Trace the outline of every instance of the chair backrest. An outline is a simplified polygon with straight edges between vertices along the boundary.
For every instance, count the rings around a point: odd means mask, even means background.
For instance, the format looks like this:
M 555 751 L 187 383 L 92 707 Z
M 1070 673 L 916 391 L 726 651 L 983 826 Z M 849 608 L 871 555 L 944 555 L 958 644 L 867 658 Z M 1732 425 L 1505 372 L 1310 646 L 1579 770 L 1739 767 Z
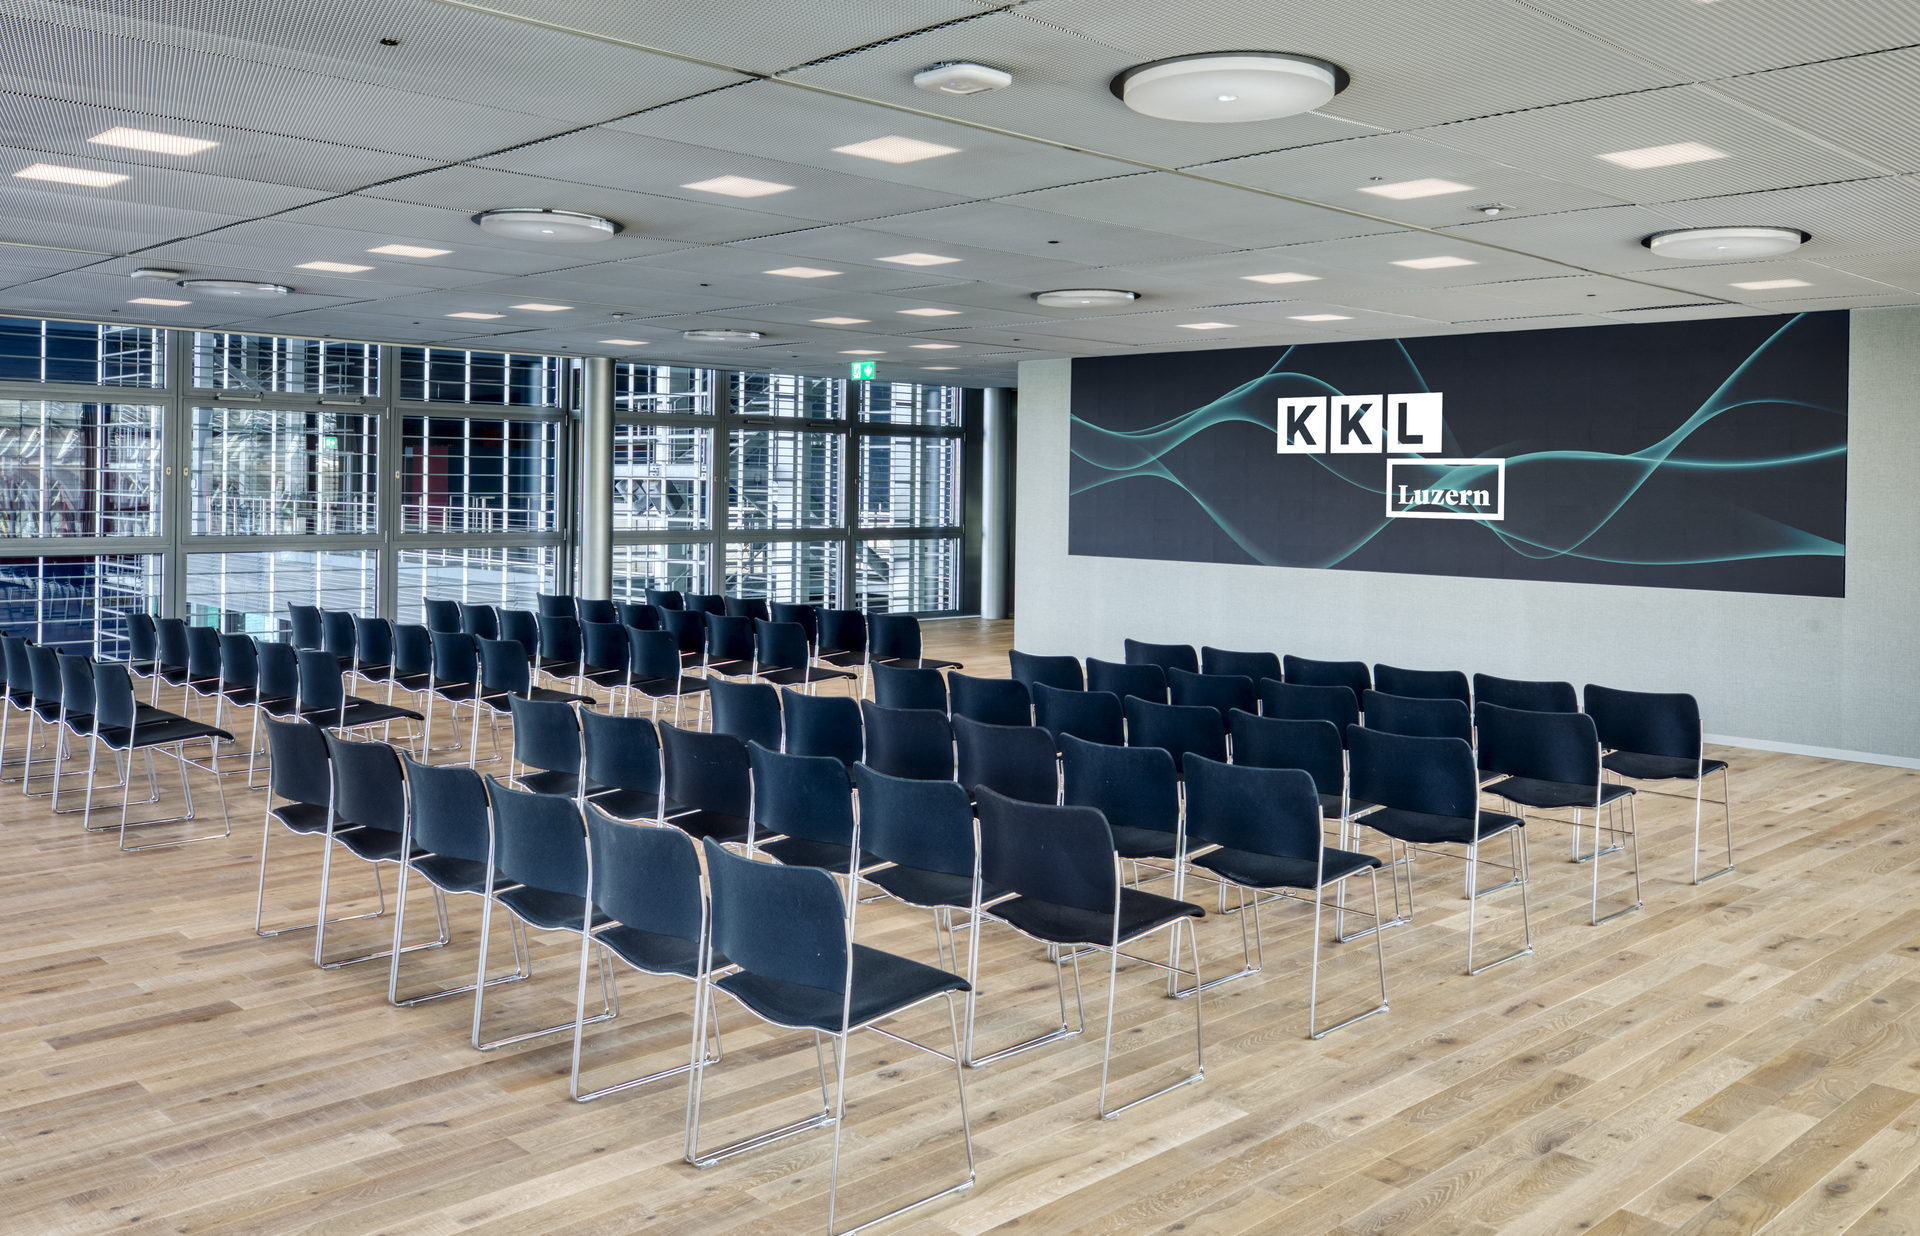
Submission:
M 433 651 L 432 634 L 426 626 L 418 624 L 395 624 L 392 628 L 393 645 L 392 672 L 395 676 L 410 676 L 430 673 L 433 668 Z
M 479 679 L 479 662 L 473 639 L 464 633 L 432 631 L 432 674 L 437 683 L 477 683 Z
M 752 816 L 758 830 L 818 842 L 850 846 L 854 827 L 853 792 L 845 767 L 832 758 L 786 755 L 754 742 L 748 744 L 753 783 Z
M 60 697 L 64 713 L 69 719 L 88 717 L 95 711 L 95 693 L 93 685 L 93 664 L 90 657 L 62 652 L 57 654 L 57 671 L 60 682 Z
M 771 602 L 770 609 L 772 621 L 783 623 L 796 623 L 802 626 L 810 646 L 817 634 L 818 624 L 818 614 L 817 607 L 809 604 L 786 602 Z
M 628 670 L 632 662 L 626 627 L 616 623 L 582 622 L 577 625 L 581 636 L 578 657 L 589 669 L 620 671 Z M 543 650 L 543 655 L 550 655 Z
M 187 627 L 183 620 L 175 618 L 159 618 L 156 624 L 156 634 L 159 664 L 171 669 L 187 669 L 190 654 Z
M 1089 742 L 1068 734 L 1062 741 L 1062 803 L 1098 809 L 1112 827 L 1136 828 L 1169 833 L 1176 832 L 1180 816 L 1179 777 L 1170 752 L 1158 747 L 1121 747 Z
M 152 662 L 157 655 L 158 649 L 156 628 L 153 617 L 144 613 L 133 613 L 126 616 L 126 627 L 129 646 L 129 659 L 136 662 Z
M 657 793 L 661 785 L 659 738 L 653 722 L 646 718 L 621 717 L 582 708 L 578 713 L 583 751 L 583 770 L 586 777 L 599 785 L 644 793 Z
M 849 976 L 845 904 L 833 875 L 820 869 L 760 862 L 735 855 L 710 839 L 703 840 L 711 893 L 711 947 L 748 974 L 833 992 L 846 992 Z M 847 1025 L 843 1001 L 840 1027 Z
M 28 647 L 33 697 L 36 703 L 57 704 L 62 700 L 62 685 L 57 650 L 48 646 L 35 644 Z
M 592 900 L 599 909 L 621 924 L 646 932 L 697 943 L 704 937 L 705 908 L 698 848 L 690 836 L 675 829 L 643 827 L 613 819 L 589 803 L 586 814 Z
M 574 596 L 567 595 L 536 593 L 537 613 L 543 617 L 573 617 L 577 616 Z
M 189 653 L 188 662 L 189 676 L 193 679 L 218 679 L 221 670 L 219 633 L 215 627 L 201 625 L 187 627 Z M 349 637 L 349 653 L 351 650 L 351 641 Z
M 322 610 L 321 614 L 323 635 L 322 648 L 337 657 L 353 658 L 356 651 L 355 615 L 349 611 L 332 611 Z
M 613 623 L 619 621 L 619 615 L 615 603 L 609 599 L 591 598 L 576 598 L 576 618 L 581 622 Z
M 1059 782 L 1054 739 L 1048 731 L 1039 727 L 994 725 L 958 716 L 951 720 L 957 752 L 957 782 L 971 794 L 984 787 L 1026 802 L 1057 803 Z
M 531 658 L 539 654 L 541 639 L 539 624 L 536 616 L 532 612 L 502 608 L 499 613 L 500 640 L 517 642 L 523 647 L 525 657 Z
M 1322 856 L 1322 820 L 1316 784 L 1305 771 L 1229 764 L 1195 756 L 1186 770 L 1186 827 L 1189 846 L 1207 842 L 1242 851 L 1318 863 Z
M 255 638 L 253 642 L 257 665 L 256 692 L 261 700 L 283 700 L 296 698 L 299 693 L 300 677 L 297 651 L 289 644 Z
M 1580 710 L 1578 694 L 1570 682 L 1517 680 L 1476 673 L 1472 680 L 1472 691 L 1475 701 L 1494 704 L 1504 708 L 1541 712 L 1575 712 Z
M 809 638 L 805 629 L 798 623 L 755 619 L 755 657 L 758 668 L 804 669 L 809 665 L 811 657 Z
M 259 663 L 252 637 L 242 634 L 221 634 L 220 638 L 220 676 L 223 686 L 230 688 L 240 687 L 256 688 L 259 680 Z
M 476 637 L 475 642 L 478 646 L 482 689 L 487 695 L 502 692 L 523 695 L 531 695 L 531 673 L 524 645 L 514 640 Z
M 1155 664 L 1126 665 L 1089 657 L 1086 661 L 1086 689 L 1091 692 L 1108 692 L 1123 698 L 1136 697 L 1160 704 L 1168 702 L 1165 669 Z
M 1058 689 L 1076 691 L 1083 690 L 1085 685 L 1083 672 L 1078 658 L 1066 655 L 1046 656 L 1025 653 L 1018 650 L 1009 650 L 1010 676 L 1012 680 L 1023 683 L 1031 689 L 1034 685 L 1043 684 Z
M 1372 688 L 1371 676 L 1365 663 L 1357 661 L 1323 661 L 1288 655 L 1283 657 L 1284 682 L 1315 686 L 1344 686 L 1352 691 L 1357 700 L 1363 692 Z
M 628 626 L 626 636 L 631 656 L 631 670 L 638 678 L 668 683 L 677 687 L 681 677 L 681 653 L 674 633 L 664 630 L 650 631 Z
M 1036 683 L 1030 689 L 1033 699 L 1035 724 L 1048 730 L 1054 737 L 1057 746 L 1063 744 L 1066 736 L 1072 735 L 1094 743 L 1121 745 L 1125 742 L 1124 712 L 1120 697 L 1111 692 L 1057 689 L 1044 683 Z
M 655 630 L 662 629 L 659 611 L 652 604 L 625 602 L 618 602 L 615 607 L 619 625 L 634 627 L 643 630 Z
M 664 630 L 672 636 L 679 653 L 698 653 L 704 650 L 706 641 L 706 615 L 699 611 L 676 609 L 659 609 Z
M 708 611 L 704 614 L 707 633 L 705 654 L 709 663 L 719 663 L 737 661 L 751 661 L 755 651 L 753 625 L 754 619 L 742 617 L 729 617 L 723 614 Z
M 647 588 L 645 592 L 647 604 L 663 610 L 681 610 L 685 609 L 683 594 L 678 590 L 670 590 Z
M 1252 712 L 1258 705 L 1253 679 L 1244 676 L 1225 674 L 1194 674 L 1176 668 L 1168 671 L 1171 704 L 1182 706 L 1202 706 L 1215 708 L 1224 718 L 1234 709 Z
M 282 721 L 264 717 L 269 764 L 268 786 L 271 794 L 293 802 L 324 808 L 329 804 L 331 790 L 331 761 L 324 733 L 317 725 L 304 720 Z
M 118 663 L 99 663 L 94 668 L 94 733 L 115 729 L 132 730 L 137 712 L 131 677 L 125 665 Z
M 1129 639 L 1123 640 L 1124 662 L 1129 665 L 1156 665 L 1165 670 L 1180 669 L 1196 674 L 1200 669 L 1199 659 L 1193 647 L 1185 644 L 1157 644 Z
M 864 757 L 864 735 L 859 701 L 845 696 L 812 696 L 787 687 L 782 693 L 786 753 L 797 755 L 831 757 L 849 769 Z
M 868 621 L 871 654 L 878 658 L 917 659 L 922 656 L 922 637 L 918 619 L 912 615 L 892 614 L 872 614 Z
M 512 724 L 512 756 L 517 761 L 536 770 L 575 773 L 580 770 L 582 759 L 580 723 L 573 705 L 564 701 L 534 701 L 517 695 L 510 696 L 508 701 Z
M 467 635 L 492 639 L 499 638 L 499 624 L 498 611 L 491 605 L 460 602 L 458 606 L 460 617 L 460 631 Z
M 298 700 L 301 711 L 326 710 L 330 712 L 343 708 L 345 696 L 343 674 L 335 657 L 323 650 L 299 649 L 296 653 L 299 675 Z
M 30 696 L 32 684 L 32 665 L 29 653 L 30 641 L 22 636 L 0 636 L 0 647 L 4 647 L 7 666 L 8 687 L 9 693 L 25 693 Z
M 859 794 L 859 824 L 861 849 L 879 858 L 906 866 L 953 875 L 972 876 L 974 862 L 973 809 L 967 792 L 955 782 L 892 777 L 857 762 L 852 771 Z
M 1331 722 L 1323 719 L 1293 719 L 1258 716 L 1236 709 L 1229 717 L 1233 763 L 1257 768 L 1302 770 L 1309 774 L 1321 794 L 1341 797 L 1346 777 L 1341 734 Z
M 1583 694 L 1586 713 L 1593 718 L 1602 744 L 1609 749 L 1675 758 L 1699 760 L 1702 754 L 1702 724 L 1697 700 L 1691 694 L 1634 692 L 1586 684 Z
M 585 898 L 587 891 L 587 857 L 584 828 L 579 810 L 571 798 L 511 790 L 490 776 L 486 778 L 494 836 L 494 862 L 501 875 L 531 888 Z
M 427 598 L 422 601 L 424 624 L 431 633 L 455 633 L 462 632 L 460 604 L 451 600 Z
M 413 844 L 432 853 L 470 862 L 483 863 L 489 859 L 489 804 L 483 775 L 463 765 L 433 766 L 421 763 L 402 753 L 407 782 L 407 809 L 411 815 Z
M 359 665 L 369 667 L 390 666 L 394 659 L 394 641 L 392 625 L 386 619 L 361 617 L 356 615 L 354 619 L 354 655 Z
M 337 828 L 342 824 L 354 824 L 396 833 L 405 831 L 407 794 L 398 752 L 386 743 L 349 741 L 328 733 L 324 734 L 332 772 L 333 809 Z
M 1224 762 L 1226 758 L 1225 719 L 1217 709 L 1205 706 L 1182 706 L 1157 704 L 1138 698 L 1124 700 L 1129 746 L 1164 748 L 1172 754 L 1177 767 L 1184 768 L 1185 755 L 1191 752 Z
M 1598 788 L 1601 774 L 1599 734 L 1594 719 L 1585 713 L 1520 711 L 1481 701 L 1475 708 L 1478 736 L 1477 759 L 1481 771 Z
M 844 653 L 865 653 L 868 647 L 868 631 L 865 614 L 856 610 L 842 610 L 822 608 L 818 612 L 817 644 L 821 654 Z
M 779 692 L 773 685 L 756 682 L 733 682 L 716 677 L 708 679 L 713 709 L 711 729 L 714 733 L 731 735 L 744 743 L 757 742 L 773 751 L 781 751 L 783 730 Z
M 1210 675 L 1241 675 L 1257 683 L 1263 679 L 1281 680 L 1283 676 L 1279 655 L 1268 652 L 1247 652 L 1223 650 L 1202 645 L 1201 652 L 1201 672 Z
M 1355 726 L 1348 733 L 1349 771 L 1352 798 L 1395 809 L 1454 818 L 1477 819 L 1479 796 L 1474 757 L 1470 745 L 1459 738 L 1415 737 Z
M 688 611 L 719 616 L 725 616 L 725 598 L 718 594 L 687 594 L 685 607 Z
M 728 616 L 750 618 L 763 621 L 771 621 L 771 613 L 765 598 L 748 598 L 726 597 L 723 602 L 724 613 Z
M 864 762 L 885 775 L 930 780 L 953 780 L 955 771 L 951 724 L 945 713 L 931 710 L 887 708 L 868 701 L 861 701 L 865 739 Z
M 661 745 L 663 795 L 690 808 L 746 818 L 751 810 L 751 767 L 745 743 L 729 735 L 686 730 L 664 722 L 656 728 Z
M 1334 725 L 1344 744 L 1348 726 L 1359 724 L 1359 697 L 1346 686 L 1320 686 L 1265 680 L 1258 684 L 1262 716 L 1295 720 L 1324 720 Z
M 1014 679 L 988 679 L 969 676 L 954 672 L 947 677 L 952 715 L 998 726 L 1029 726 L 1033 724 L 1031 697 L 1026 684 Z
M 985 789 L 977 798 L 982 881 L 1039 900 L 1117 918 L 1118 864 L 1110 829 L 1101 812 L 1090 807 L 1026 804 Z
M 877 662 L 872 668 L 874 700 L 884 708 L 933 710 L 945 714 L 949 709 L 949 697 L 945 676 L 939 669 L 903 668 Z
M 1416 737 L 1452 737 L 1472 742 L 1472 719 L 1466 704 L 1451 698 L 1408 698 L 1370 690 L 1361 697 L 1367 728 Z
M 290 643 L 297 649 L 316 649 L 322 647 L 324 642 L 324 625 L 320 610 L 317 606 L 289 603 Z M 169 621 L 162 619 L 162 625 Z
M 1436 671 L 1408 669 L 1377 663 L 1373 667 L 1373 689 L 1384 694 L 1421 699 L 1454 699 L 1471 708 L 1472 699 L 1467 678 L 1463 672 L 1454 670 Z
M 544 616 L 537 619 L 537 651 L 542 658 L 560 662 L 577 662 L 582 659 L 584 622 L 571 616 Z M 625 668 L 625 651 L 622 647 L 620 662 L 600 668 Z

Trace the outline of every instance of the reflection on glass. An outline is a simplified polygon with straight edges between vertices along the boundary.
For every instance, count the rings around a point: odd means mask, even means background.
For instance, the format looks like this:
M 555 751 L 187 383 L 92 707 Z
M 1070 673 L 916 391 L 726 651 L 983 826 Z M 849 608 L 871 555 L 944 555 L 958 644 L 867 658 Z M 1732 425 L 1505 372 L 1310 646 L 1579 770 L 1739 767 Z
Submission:
M 613 599 L 645 603 L 647 588 L 703 593 L 707 589 L 709 546 L 705 544 L 652 544 L 615 546 L 613 550 Z
M 190 480 L 194 535 L 356 534 L 377 532 L 377 417 L 360 413 L 217 407 L 194 409 Z
M 369 551 L 295 551 L 192 554 L 187 557 L 187 622 L 196 625 L 211 625 L 224 632 L 250 634 L 273 640 L 290 637 L 289 604 L 302 604 L 362 614 L 375 613 L 377 552 Z
M 705 528 L 708 524 L 712 431 L 704 428 L 658 424 L 618 424 L 613 431 L 613 528 L 618 531 L 657 531 Z
M 840 542 L 802 541 L 798 542 L 756 542 L 728 544 L 726 552 L 725 595 L 745 598 L 760 597 L 775 601 L 832 606 L 840 592 L 842 546 Z
M 614 406 L 617 412 L 667 414 L 710 414 L 714 412 L 714 393 L 717 373 L 713 370 L 619 362 L 614 367 Z
M 0 626 L 8 632 L 66 652 L 108 660 L 128 659 L 126 616 L 135 613 L 158 613 L 162 581 L 159 555 L 87 556 L 0 559 Z
M 399 397 L 404 400 L 467 403 L 527 407 L 558 407 L 564 403 L 566 375 L 571 371 L 567 358 L 531 355 L 465 351 L 455 349 L 410 347 L 400 349 Z
M 959 439 L 901 436 L 860 438 L 860 527 L 951 527 L 961 524 L 959 476 L 961 456 Z
M 784 430 L 735 429 L 732 433 L 730 527 L 775 530 L 839 527 L 841 522 L 842 435 Z
M 165 384 L 165 331 L 154 328 L 0 318 L 0 379 L 133 387 L 158 387 Z
M 855 567 L 855 607 L 871 612 L 922 613 L 958 610 L 960 543 L 958 539 L 938 538 L 855 542 L 851 550 Z
M 733 410 L 736 415 L 782 417 L 843 418 L 846 414 L 846 381 L 778 374 L 734 373 L 732 379 Z
M 199 332 L 193 336 L 194 383 L 196 387 L 372 397 L 378 394 L 378 346 L 373 344 L 221 333 Z
M 552 546 L 407 549 L 399 552 L 396 612 L 401 623 L 423 623 L 423 598 L 443 599 L 537 612 L 537 594 L 553 593 L 557 552 Z
M 853 384 L 861 418 L 866 421 L 929 426 L 958 426 L 961 422 L 961 388 L 923 385 L 908 383 L 862 382 Z
M 558 428 L 554 423 L 409 416 L 402 421 L 402 530 L 411 533 L 550 531 L 558 527 Z
M 159 406 L 0 400 L 0 538 L 157 535 L 161 488 L 160 423 Z

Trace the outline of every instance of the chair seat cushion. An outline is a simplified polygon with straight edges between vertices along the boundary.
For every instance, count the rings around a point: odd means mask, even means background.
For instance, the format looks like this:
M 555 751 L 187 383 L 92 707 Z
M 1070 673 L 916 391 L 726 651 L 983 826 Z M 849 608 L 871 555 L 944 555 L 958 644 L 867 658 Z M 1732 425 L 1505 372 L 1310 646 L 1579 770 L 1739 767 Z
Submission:
M 745 842 L 749 833 L 749 822 L 746 817 L 705 810 L 695 810 L 676 816 L 669 816 L 668 823 L 688 833 L 697 840 L 710 837 L 718 843 Z
M 520 785 L 530 792 L 542 794 L 575 797 L 579 788 L 579 778 L 576 773 L 563 771 L 538 771 L 524 773 L 516 778 Z
M 848 868 L 852 853 L 849 846 L 794 837 L 780 837 L 760 844 L 758 848 L 784 865 L 816 867 L 844 873 Z M 883 861 L 864 850 L 860 857 L 862 867 Z
M 1602 766 L 1609 771 L 1638 780 L 1692 779 L 1726 769 L 1729 765 L 1724 761 L 1710 758 L 1700 762 L 1688 758 L 1656 755 L 1613 750 L 1602 758 Z
M 484 863 L 435 854 L 421 853 L 410 859 L 410 867 L 444 892 L 484 894 L 486 886 L 486 867 Z M 500 892 L 513 884 L 495 870 L 495 889 Z
M 629 822 L 647 819 L 657 819 L 662 812 L 658 794 L 644 791 L 616 788 L 599 792 L 589 789 L 587 800 L 613 818 Z M 670 799 L 665 803 L 665 814 L 669 819 L 689 813 L 692 809 Z
M 593 697 L 544 687 L 534 686 L 526 697 L 534 702 L 558 702 L 567 703 L 578 702 L 593 706 L 599 702 Z
M 340 728 L 357 728 L 399 720 L 422 720 L 422 714 L 409 709 L 354 697 L 347 697 L 343 721 L 332 722 L 323 720 L 327 713 L 319 714 L 314 718 L 324 724 L 334 725 Z
M 1114 919 L 1110 912 L 1090 911 L 1022 895 L 987 908 L 985 912 L 1032 937 L 1053 943 L 1109 945 L 1113 939 Z M 1196 905 L 1125 887 L 1120 892 L 1119 939 L 1122 943 L 1184 917 L 1204 917 L 1205 911 Z
M 130 734 L 125 727 L 108 727 L 98 732 L 99 738 L 111 747 L 124 750 L 131 744 L 134 748 L 145 748 L 210 738 L 233 742 L 233 735 L 216 727 L 171 714 L 163 713 L 151 720 L 145 717 L 136 717 L 136 729 Z
M 362 665 L 352 670 L 354 676 L 372 683 L 385 683 L 391 676 L 391 665 Z
M 1474 840 L 1474 822 L 1472 818 L 1444 816 L 1387 808 L 1382 808 L 1363 817 L 1359 823 L 1398 840 L 1419 844 L 1453 843 L 1468 844 Z M 1484 810 L 1479 813 L 1481 840 L 1522 824 L 1518 817 Z
M 588 682 L 599 688 L 622 688 L 630 686 L 641 680 L 636 678 L 630 670 L 586 667 L 582 677 Z
M 573 895 L 521 885 L 496 893 L 495 900 L 507 907 L 518 917 L 529 924 L 542 929 L 580 931 L 587 906 L 584 899 Z M 596 908 L 593 913 L 593 924 L 597 927 L 612 920 Z
M 1177 841 L 1175 833 L 1125 826 L 1113 826 L 1111 830 L 1115 849 L 1123 858 L 1169 858 L 1174 855 Z
M 1328 847 L 1323 850 L 1323 867 L 1316 880 L 1316 864 L 1311 860 L 1268 855 L 1223 847 L 1192 859 L 1193 863 L 1238 884 L 1254 888 L 1282 888 L 1313 889 L 1366 869 L 1381 866 L 1380 860 L 1372 856 Z
M 1343 807 L 1341 796 L 1337 795 L 1321 794 L 1318 796 L 1323 815 L 1336 819 L 1340 817 Z M 1350 812 L 1356 812 L 1372 809 L 1375 805 L 1364 800 L 1352 799 L 1345 804 L 1345 809 Z
M 1485 787 L 1485 791 L 1520 805 L 1542 809 L 1577 808 L 1594 808 L 1596 795 L 1596 786 L 1519 777 L 1508 777 L 1492 785 Z M 1602 806 L 1634 793 L 1630 787 L 1612 783 L 1602 782 L 1597 789 L 1599 801 Z
M 848 1025 L 861 1026 L 942 992 L 964 992 L 970 989 L 963 978 L 920 962 L 857 944 L 853 946 L 853 990 Z M 717 980 L 714 984 L 757 1014 L 776 1024 L 838 1033 L 842 1025 L 844 995 L 841 990 L 818 988 L 738 971 Z
M 344 833 L 336 828 L 335 838 L 357 857 L 370 862 L 399 862 L 402 857 L 402 834 L 385 829 L 365 827 L 357 827 Z
M 478 683 L 435 679 L 429 676 L 428 685 L 434 694 L 449 702 L 469 702 L 479 697 L 481 693 Z
M 630 966 L 651 974 L 674 974 L 690 978 L 698 977 L 699 959 L 697 942 L 617 923 L 596 933 L 594 938 Z M 732 964 L 717 953 L 712 960 L 715 969 L 723 968 Z
M 739 659 L 715 661 L 707 663 L 704 668 L 708 674 L 717 674 L 723 676 L 742 676 L 750 674 L 753 669 L 753 660 L 744 658 Z
M 867 653 L 863 651 L 844 651 L 819 655 L 816 659 L 830 665 L 843 668 L 847 667 L 862 666 L 869 664 L 869 658 Z
M 398 689 L 412 693 L 427 690 L 432 684 L 431 674 L 424 672 L 417 673 L 403 674 L 393 677 L 392 682 Z
M 961 669 L 965 666 L 961 663 L 922 657 L 915 658 L 880 659 L 877 663 L 904 669 Z
M 970 907 L 972 898 L 972 877 L 906 866 L 896 865 L 868 873 L 863 878 L 902 902 L 921 907 Z M 989 884 L 983 888 L 983 902 L 1006 895 L 1007 889 Z
M 271 809 L 269 814 L 294 833 L 308 835 L 325 832 L 327 823 L 328 807 L 303 803 L 286 803 Z
M 655 698 L 672 698 L 677 695 L 688 695 L 706 691 L 709 686 L 704 678 L 683 675 L 677 682 L 665 679 L 638 679 L 634 684 L 642 693 Z
M 838 669 L 801 668 L 783 668 L 779 669 L 762 669 L 757 676 L 763 681 L 776 686 L 803 685 L 809 683 L 853 679 L 857 675 Z

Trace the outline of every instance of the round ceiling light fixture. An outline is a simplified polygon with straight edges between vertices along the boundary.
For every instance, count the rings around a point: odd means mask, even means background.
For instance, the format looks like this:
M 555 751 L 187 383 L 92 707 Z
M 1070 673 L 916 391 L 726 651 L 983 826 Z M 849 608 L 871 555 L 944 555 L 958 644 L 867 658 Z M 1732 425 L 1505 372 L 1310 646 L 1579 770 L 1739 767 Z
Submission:
M 1136 292 L 1116 289 L 1065 289 L 1032 293 L 1032 299 L 1044 306 L 1058 308 L 1107 307 L 1127 304 L 1138 299 L 1140 294 Z
M 532 208 L 507 208 L 484 211 L 473 216 L 473 221 L 489 234 L 517 240 L 529 240 L 550 243 L 589 243 L 607 240 L 623 229 L 621 225 L 605 218 L 577 212 Z
M 1179 56 L 1135 66 L 1112 78 L 1110 91 L 1135 112 L 1163 119 L 1200 123 L 1233 123 L 1276 119 L 1310 112 L 1326 104 L 1349 84 L 1349 75 L 1334 63 L 1308 56 L 1272 52 L 1238 51 Z
M 758 340 L 765 337 L 763 332 L 732 329 L 694 329 L 682 331 L 682 338 L 691 341 L 735 342 Z
M 289 286 L 272 283 L 221 279 L 183 279 L 177 281 L 177 286 L 212 295 L 247 298 L 267 298 L 284 296 L 294 290 Z
M 1652 234 L 1641 242 L 1654 253 L 1667 258 L 1686 260 L 1749 260 L 1775 257 L 1792 252 L 1812 236 L 1799 228 L 1741 226 L 1687 229 Z

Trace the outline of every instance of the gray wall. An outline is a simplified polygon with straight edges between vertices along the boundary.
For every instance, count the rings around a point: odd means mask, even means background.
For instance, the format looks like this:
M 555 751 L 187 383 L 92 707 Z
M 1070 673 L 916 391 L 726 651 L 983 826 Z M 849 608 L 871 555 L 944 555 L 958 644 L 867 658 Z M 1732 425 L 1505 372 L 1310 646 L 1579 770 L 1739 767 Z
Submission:
M 1071 361 L 1026 362 L 1021 365 L 1016 562 L 1016 646 L 1025 651 L 1120 659 L 1123 637 L 1544 679 L 1596 682 L 1628 689 L 1689 691 L 1699 697 L 1707 730 L 1717 741 L 1920 767 L 1920 375 L 1920 308 L 1854 311 L 1850 363 L 1847 597 L 1836 599 L 1068 556 L 1066 542 Z

